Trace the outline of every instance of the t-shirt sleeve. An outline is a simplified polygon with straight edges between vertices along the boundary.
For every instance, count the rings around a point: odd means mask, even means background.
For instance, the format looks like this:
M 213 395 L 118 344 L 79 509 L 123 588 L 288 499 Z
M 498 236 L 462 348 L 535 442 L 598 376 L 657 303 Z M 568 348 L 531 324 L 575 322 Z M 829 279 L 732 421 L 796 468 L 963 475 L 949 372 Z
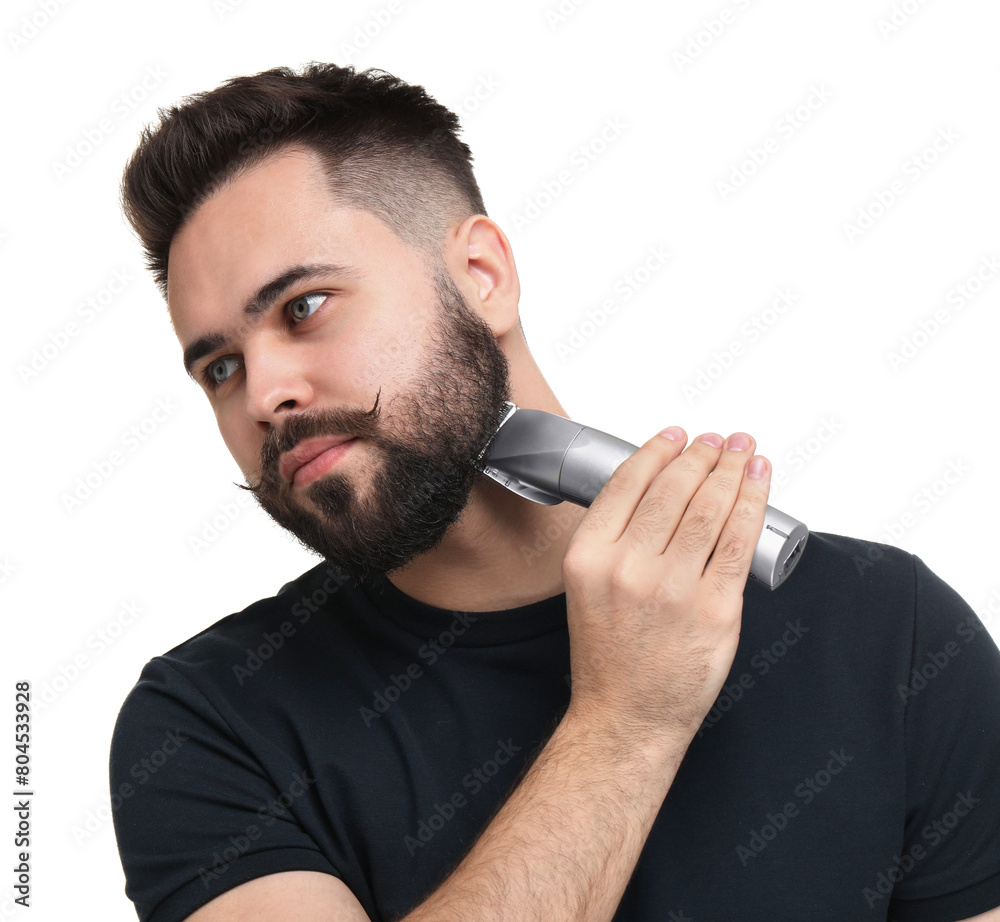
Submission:
M 906 815 L 901 851 L 882 873 L 893 885 L 888 919 L 903 922 L 953 922 L 970 918 L 1000 906 L 1000 650 L 982 622 L 958 593 L 931 571 L 919 557 L 914 556 L 915 604 L 912 656 L 906 682 L 896 686 L 905 703 Z
M 149 661 L 119 712 L 111 742 L 110 777 L 114 826 L 126 881 L 125 890 L 142 922 L 180 922 L 210 900 L 241 883 L 268 874 L 293 870 L 314 870 L 342 876 L 288 811 L 280 808 L 310 783 L 309 776 L 272 778 L 207 699 L 188 680 L 160 658 Z

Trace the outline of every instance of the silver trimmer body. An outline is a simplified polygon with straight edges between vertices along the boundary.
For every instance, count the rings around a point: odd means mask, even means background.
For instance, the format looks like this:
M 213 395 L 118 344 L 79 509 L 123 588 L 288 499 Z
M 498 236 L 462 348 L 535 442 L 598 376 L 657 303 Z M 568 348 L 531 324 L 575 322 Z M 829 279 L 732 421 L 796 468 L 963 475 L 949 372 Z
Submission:
M 477 459 L 481 471 L 508 489 L 536 503 L 554 505 L 566 500 L 588 508 L 614 471 L 625 459 L 638 450 L 638 446 L 603 432 L 545 411 L 519 407 L 508 402 L 508 410 L 495 435 Z M 808 536 L 808 529 L 803 523 L 768 505 L 763 528 L 751 564 L 750 577 L 770 590 L 777 589 L 791 573 L 801 558 Z

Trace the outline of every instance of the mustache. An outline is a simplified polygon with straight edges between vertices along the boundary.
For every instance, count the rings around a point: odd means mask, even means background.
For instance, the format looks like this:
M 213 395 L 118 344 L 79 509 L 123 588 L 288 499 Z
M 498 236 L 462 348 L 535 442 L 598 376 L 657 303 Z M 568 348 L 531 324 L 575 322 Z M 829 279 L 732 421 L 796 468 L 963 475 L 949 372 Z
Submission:
M 267 432 L 260 453 L 259 464 L 260 476 L 257 481 L 233 485 L 257 495 L 280 488 L 279 459 L 282 454 L 293 449 L 298 443 L 307 438 L 335 433 L 349 434 L 353 437 L 369 437 L 377 432 L 381 411 L 379 403 L 381 391 L 380 387 L 373 406 L 369 411 L 356 415 L 353 422 L 339 412 L 318 411 L 291 415 L 281 428 L 273 427 Z

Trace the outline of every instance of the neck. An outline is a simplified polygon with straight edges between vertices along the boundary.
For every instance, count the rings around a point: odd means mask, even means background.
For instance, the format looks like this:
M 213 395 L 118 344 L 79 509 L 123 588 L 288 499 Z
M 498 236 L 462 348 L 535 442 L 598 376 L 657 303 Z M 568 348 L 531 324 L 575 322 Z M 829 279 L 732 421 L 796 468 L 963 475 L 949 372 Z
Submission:
M 461 611 L 496 611 L 523 606 L 565 592 L 562 563 L 569 541 L 587 509 L 567 502 L 554 506 L 543 506 L 520 497 L 486 477 L 482 477 L 473 490 L 467 508 L 439 546 L 388 576 L 394 586 L 412 598 L 443 609 Z

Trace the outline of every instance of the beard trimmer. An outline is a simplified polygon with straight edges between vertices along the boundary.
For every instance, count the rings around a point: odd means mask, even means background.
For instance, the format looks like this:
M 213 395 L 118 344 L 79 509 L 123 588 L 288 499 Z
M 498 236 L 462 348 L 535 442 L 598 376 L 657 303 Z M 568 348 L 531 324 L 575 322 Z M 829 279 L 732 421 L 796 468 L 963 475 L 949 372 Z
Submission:
M 639 447 L 603 432 L 545 411 L 519 407 L 507 401 L 507 411 L 491 441 L 476 458 L 477 469 L 508 489 L 529 500 L 544 505 L 555 505 L 565 500 L 588 508 L 619 465 Z M 808 537 L 808 529 L 803 523 L 768 505 L 762 531 L 752 559 L 750 577 L 772 591 L 785 581 L 799 562 Z

